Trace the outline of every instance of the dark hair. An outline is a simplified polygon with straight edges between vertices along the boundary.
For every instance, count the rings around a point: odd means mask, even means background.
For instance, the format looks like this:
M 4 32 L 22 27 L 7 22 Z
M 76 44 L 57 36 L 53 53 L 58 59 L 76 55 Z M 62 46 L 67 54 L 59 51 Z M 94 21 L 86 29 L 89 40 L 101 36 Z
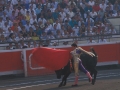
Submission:
M 77 45 L 78 44 L 74 43 L 70 46 L 75 47 L 77 47 Z

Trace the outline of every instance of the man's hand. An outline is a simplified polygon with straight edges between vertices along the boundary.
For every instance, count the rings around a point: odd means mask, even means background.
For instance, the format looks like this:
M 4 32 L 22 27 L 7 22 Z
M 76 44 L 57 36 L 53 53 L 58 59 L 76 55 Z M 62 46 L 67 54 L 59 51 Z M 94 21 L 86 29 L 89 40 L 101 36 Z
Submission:
M 88 52 L 89 55 L 93 57 L 95 56 L 92 52 Z

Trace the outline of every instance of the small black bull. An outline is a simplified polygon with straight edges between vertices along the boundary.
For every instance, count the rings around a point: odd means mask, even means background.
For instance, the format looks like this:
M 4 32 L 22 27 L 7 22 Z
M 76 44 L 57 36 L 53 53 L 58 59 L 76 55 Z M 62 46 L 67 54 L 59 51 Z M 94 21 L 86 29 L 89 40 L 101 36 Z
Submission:
M 97 57 L 92 57 L 89 55 L 84 53 L 82 54 L 81 54 L 80 58 L 82 61 L 83 66 L 90 72 L 91 76 L 95 75 L 94 76 L 94 77 L 92 81 L 93 86 L 94 85 L 96 80 L 97 74 L 96 66 L 97 64 Z M 59 84 L 59 87 L 67 85 L 66 84 L 66 82 L 68 77 L 72 72 L 70 64 L 70 62 L 68 62 L 68 64 L 63 68 L 59 70 L 55 71 L 58 79 L 60 79 L 63 74 L 62 82 Z M 72 59 L 71 61 L 73 61 Z M 72 63 L 73 65 L 73 62 Z

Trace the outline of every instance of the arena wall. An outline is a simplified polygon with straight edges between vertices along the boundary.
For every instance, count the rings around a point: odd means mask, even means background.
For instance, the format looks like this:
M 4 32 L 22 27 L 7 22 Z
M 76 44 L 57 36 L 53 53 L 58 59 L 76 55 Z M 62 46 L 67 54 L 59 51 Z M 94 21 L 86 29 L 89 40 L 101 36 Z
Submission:
M 31 53 L 32 49 L 22 49 L 24 50 L 18 49 L 20 50 L 1 50 L 0 53 L 0 67 L 1 65 L 0 71 L 0 75 L 18 74 L 23 74 L 21 73 L 25 74 L 26 78 L 28 76 L 34 76 L 41 75 L 52 74 L 55 72 L 50 70 L 49 70 L 43 67 L 39 67 L 37 63 L 33 62 L 35 61 L 33 60 L 30 61 L 29 56 Z M 105 65 L 120 64 L 120 44 L 119 42 L 115 42 L 115 43 L 96 44 L 91 44 L 87 45 L 83 44 L 79 45 L 80 46 L 86 50 L 88 50 L 89 52 L 90 47 L 93 47 L 96 51 L 98 55 L 98 62 L 97 66 Z M 71 51 L 71 46 L 69 45 L 65 45 L 67 46 L 60 46 L 52 47 L 50 48 L 66 49 L 70 51 Z M 22 51 L 22 55 L 21 53 Z

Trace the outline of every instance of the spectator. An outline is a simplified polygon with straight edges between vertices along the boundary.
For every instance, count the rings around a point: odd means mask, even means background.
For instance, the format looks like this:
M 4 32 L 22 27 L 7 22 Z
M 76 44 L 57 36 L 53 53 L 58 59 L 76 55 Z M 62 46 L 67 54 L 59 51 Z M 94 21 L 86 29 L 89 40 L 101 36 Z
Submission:
M 12 50 L 16 48 L 12 45 L 14 44 L 10 42 L 8 48 L 6 49 L 11 50 Z
M 109 34 L 116 34 L 117 33 L 114 27 L 112 25 L 109 30 Z
M 90 15 L 91 17 L 95 22 L 97 15 L 97 11 L 96 13 L 93 9 L 91 13 L 90 11 Z
M 27 45 L 28 47 L 29 48 L 33 48 L 33 46 L 31 42 L 29 41 Z
M 56 34 L 56 38 L 61 39 L 59 38 L 63 38 L 62 34 L 61 34 L 60 30 L 57 30 Z
M 6 39 L 4 35 L 1 35 L 0 38 L 0 42 L 6 42 Z
M 88 41 L 89 45 L 91 43 L 96 43 L 92 38 L 91 36 Z
M 66 14 L 62 8 L 61 11 L 59 14 L 60 14 L 62 18 L 62 22 L 63 20 L 66 16 Z
M 10 27 L 14 24 L 13 23 L 8 16 L 7 18 L 6 16 L 6 22 L 8 22 L 8 24 Z
M 3 18 L 1 16 L 0 18 L 0 28 L 3 28 L 4 24 Z
M 30 13 L 31 12 L 27 11 L 25 16 L 26 20 L 26 21 L 30 21 Z
M 100 11 L 98 13 L 98 18 L 97 16 L 96 21 L 102 21 L 105 13 L 102 8 L 101 10 L 100 8 Z
M 42 30 L 40 30 L 39 26 L 36 26 L 36 30 L 33 31 L 39 36 L 41 36 L 42 32 Z
M 72 28 L 76 25 L 74 24 L 78 24 L 74 17 L 73 16 L 69 22 L 69 24 Z
M 87 5 L 84 9 L 86 13 L 89 12 L 91 12 L 93 8 L 91 7 L 93 6 Z
M 20 47 L 21 49 L 28 48 L 28 45 L 25 44 L 23 40 L 21 40 L 20 43 Z
M 46 21 L 47 22 L 45 18 L 44 18 L 42 14 L 38 20 L 38 22 L 42 21 L 42 22 L 45 26 Z
M 119 5 L 118 1 L 114 1 L 116 2 L 113 4 L 113 10 L 117 10 L 116 11 L 120 10 L 120 3 Z
M 25 19 L 25 16 L 23 16 L 21 20 L 22 25 L 25 26 L 27 23 Z
M 35 48 L 39 47 L 39 46 L 36 41 L 33 41 L 33 48 Z
M 84 23 L 82 23 L 79 31 L 80 36 L 83 37 L 85 36 L 85 33 L 86 29 Z
M 16 41 L 16 36 L 12 33 L 9 35 L 8 42 L 16 42 L 17 40 Z
M 64 8 L 64 12 L 67 14 L 69 12 L 69 8 L 68 5 Z
M 27 10 L 24 5 L 23 5 L 21 9 L 20 10 L 21 14 L 25 16 L 27 12 Z
M 75 24 L 74 28 L 73 26 L 73 31 L 75 34 L 75 36 L 78 36 L 79 34 L 79 28 L 77 24 Z
M 95 4 L 94 0 L 90 0 L 88 3 L 88 5 L 92 6 L 92 8 Z
M 64 33 L 63 36 L 62 34 L 63 38 L 68 38 L 69 37 L 69 33 L 65 30 L 64 29 Z
M 30 21 L 26 21 L 25 29 L 26 29 L 28 33 L 31 26 L 32 27 L 29 22 Z
M 37 19 L 36 16 L 32 16 L 30 19 L 30 24 L 33 25 L 33 23 L 37 23 Z
M 107 42 L 106 38 L 105 40 L 103 36 L 101 36 L 100 40 L 99 38 L 99 43 L 106 43 Z
M 94 7 L 93 5 L 93 9 L 96 13 L 97 12 L 100 10 L 100 7 L 98 3 L 95 3 Z
M 36 40 L 34 41 L 39 40 L 39 36 L 36 36 L 38 35 L 34 32 L 33 31 L 32 40 Z
M 68 14 L 71 19 L 75 14 L 72 10 L 71 8 L 70 8 L 68 13 L 66 14 Z
M 15 49 L 20 49 L 20 46 L 18 42 L 16 43 L 15 44 Z
M 27 32 L 24 25 L 23 27 L 22 25 L 22 28 L 20 32 L 24 39 L 27 37 Z
M 4 10 L 3 14 L 2 19 L 3 17 L 3 21 L 6 21 L 6 17 L 8 17 L 8 16 Z
M 107 6 L 104 0 L 103 0 L 101 4 L 100 3 L 100 7 L 104 12 Z
M 0 17 L 3 16 L 3 9 L 4 8 L 0 7 Z

